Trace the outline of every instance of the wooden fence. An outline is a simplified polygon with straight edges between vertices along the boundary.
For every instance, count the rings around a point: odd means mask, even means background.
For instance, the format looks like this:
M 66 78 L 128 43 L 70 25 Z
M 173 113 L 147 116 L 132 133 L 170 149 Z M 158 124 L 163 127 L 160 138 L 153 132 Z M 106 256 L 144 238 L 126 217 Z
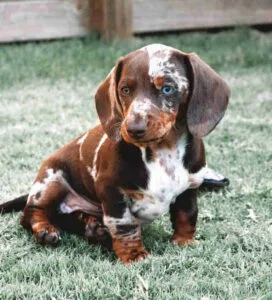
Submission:
M 44 39 L 51 39 L 68 37 L 83 36 L 94 30 L 100 32 L 105 39 L 118 38 L 128 38 L 135 34 L 166 31 L 210 28 L 230 26 L 261 24 L 272 24 L 272 0 L 157 0 L 0 0 L 0 42 L 5 42 Z

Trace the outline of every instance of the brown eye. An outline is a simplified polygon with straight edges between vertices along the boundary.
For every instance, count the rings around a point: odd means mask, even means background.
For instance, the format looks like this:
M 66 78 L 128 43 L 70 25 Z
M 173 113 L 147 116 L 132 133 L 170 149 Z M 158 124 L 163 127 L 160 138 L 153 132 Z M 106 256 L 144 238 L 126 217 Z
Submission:
M 124 87 L 121 89 L 121 93 L 125 96 L 128 96 L 130 93 L 130 88 L 128 87 Z

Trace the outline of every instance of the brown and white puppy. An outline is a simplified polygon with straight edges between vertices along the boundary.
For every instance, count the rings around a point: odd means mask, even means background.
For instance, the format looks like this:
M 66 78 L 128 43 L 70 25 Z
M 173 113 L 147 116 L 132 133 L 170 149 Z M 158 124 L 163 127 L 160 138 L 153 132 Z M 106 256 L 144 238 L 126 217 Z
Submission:
M 213 130 L 223 116 L 227 106 L 230 91 L 223 79 L 194 53 L 187 54 L 173 48 L 157 44 L 152 44 L 120 58 L 106 79 L 99 87 L 95 97 L 96 105 L 101 124 L 63 147 L 44 161 L 30 191 L 21 221 L 22 226 L 30 229 L 38 242 L 55 245 L 60 239 L 60 233 L 55 226 L 61 223 L 74 227 L 79 226 L 81 232 L 95 242 L 110 242 L 118 258 L 125 263 L 145 258 L 148 254 L 141 241 L 141 224 L 151 221 L 169 211 L 174 232 L 171 241 L 182 246 L 193 241 L 197 218 L 197 189 L 202 183 L 209 169 L 205 167 L 205 152 L 203 143 L 201 138 Z

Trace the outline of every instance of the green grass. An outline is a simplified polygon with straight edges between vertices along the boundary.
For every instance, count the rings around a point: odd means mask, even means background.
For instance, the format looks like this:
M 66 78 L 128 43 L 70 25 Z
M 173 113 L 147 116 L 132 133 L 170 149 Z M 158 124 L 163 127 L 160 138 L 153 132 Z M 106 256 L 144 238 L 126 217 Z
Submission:
M 116 41 L 111 44 L 91 38 L 0 46 L 0 203 L 28 191 L 42 160 L 61 146 L 98 122 L 93 102 L 93 98 L 97 85 L 111 69 L 117 57 L 149 43 L 158 42 L 170 45 L 187 52 L 194 51 L 226 79 L 232 90 L 232 96 L 226 116 L 214 132 L 205 139 L 209 165 L 219 170 L 231 179 L 230 187 L 218 193 L 206 193 L 199 197 L 200 212 L 196 237 L 200 240 L 199 246 L 189 246 L 182 249 L 169 243 L 171 232 L 169 216 L 165 216 L 145 228 L 143 232 L 144 243 L 153 256 L 146 261 L 130 266 L 125 266 L 118 262 L 113 254 L 105 252 L 100 247 L 88 245 L 81 238 L 67 233 L 63 234 L 62 245 L 56 249 L 44 248 L 36 244 L 30 234 L 18 225 L 21 213 L 0 216 L 0 299 L 200 299 L 272 299 L 272 182 L 271 178 L 272 164 L 272 87 L 271 83 L 272 65 L 272 33 L 263 34 L 249 29 L 242 29 L 214 34 L 195 33 L 136 39 L 129 42 Z

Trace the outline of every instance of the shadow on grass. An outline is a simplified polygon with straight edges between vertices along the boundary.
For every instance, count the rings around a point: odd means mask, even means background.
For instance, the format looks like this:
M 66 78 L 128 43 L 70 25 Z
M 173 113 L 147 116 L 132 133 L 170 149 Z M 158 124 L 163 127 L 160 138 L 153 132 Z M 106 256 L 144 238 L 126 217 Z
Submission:
M 69 255 L 73 254 L 74 259 L 80 259 L 81 256 L 87 256 L 93 260 L 104 260 L 113 263 L 118 261 L 112 249 L 107 249 L 107 248 L 97 244 L 91 244 L 86 241 L 83 236 L 65 231 L 61 229 L 61 240 L 60 244 L 56 247 L 47 246 L 41 245 L 35 242 L 34 238 L 31 232 L 24 229 L 21 226 L 19 230 L 21 238 L 22 236 L 25 242 L 31 248 L 31 252 L 38 253 L 49 254 L 53 252 L 57 254 L 63 253 Z M 170 239 L 171 235 L 165 231 L 162 224 L 155 223 L 144 226 L 142 233 L 143 242 L 147 250 L 154 255 L 163 255 L 167 250 L 170 244 Z

